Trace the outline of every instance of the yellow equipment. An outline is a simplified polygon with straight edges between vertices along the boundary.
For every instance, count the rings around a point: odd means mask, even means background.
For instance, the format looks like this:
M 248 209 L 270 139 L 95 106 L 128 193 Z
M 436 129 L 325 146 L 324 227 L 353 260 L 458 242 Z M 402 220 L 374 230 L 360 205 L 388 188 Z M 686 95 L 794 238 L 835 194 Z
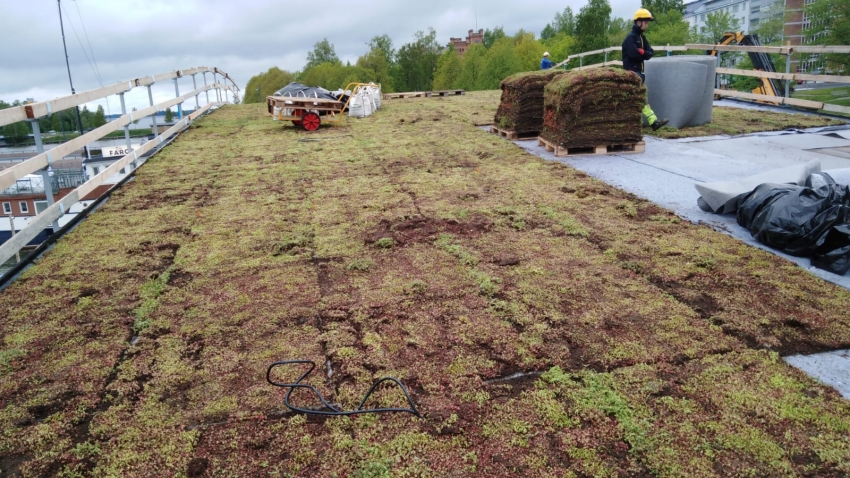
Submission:
M 719 45 L 727 45 L 733 42 L 745 46 L 761 46 L 760 42 L 757 35 L 744 34 L 741 32 L 726 32 L 716 44 Z M 759 78 L 760 85 L 751 92 L 757 94 L 775 96 L 784 96 L 778 92 L 783 91 L 780 80 L 769 78 Z M 747 52 L 753 65 L 754 70 L 759 71 L 776 72 L 772 61 L 767 53 Z M 718 50 L 712 50 L 707 53 L 713 56 L 718 56 Z

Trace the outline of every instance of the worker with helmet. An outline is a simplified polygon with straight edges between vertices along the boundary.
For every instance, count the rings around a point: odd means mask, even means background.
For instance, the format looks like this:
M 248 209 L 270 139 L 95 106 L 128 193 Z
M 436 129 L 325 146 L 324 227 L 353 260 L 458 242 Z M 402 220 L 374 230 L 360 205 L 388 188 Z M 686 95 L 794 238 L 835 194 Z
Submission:
M 643 32 L 647 29 L 650 22 L 655 20 L 650 11 L 644 8 L 640 8 L 635 13 L 633 18 L 634 24 L 632 29 L 625 39 L 622 45 L 622 59 L 624 69 L 634 72 L 640 76 L 642 82 L 645 82 L 644 67 L 644 62 L 652 58 L 654 52 L 651 46 L 644 36 Z M 657 130 L 666 124 L 669 120 L 666 118 L 659 120 L 651 108 L 649 104 L 645 104 L 642 112 L 653 130 Z
M 549 58 L 549 52 L 547 51 L 548 52 L 544 52 L 540 67 L 541 67 L 541 70 L 546 70 L 552 68 L 554 64 Z

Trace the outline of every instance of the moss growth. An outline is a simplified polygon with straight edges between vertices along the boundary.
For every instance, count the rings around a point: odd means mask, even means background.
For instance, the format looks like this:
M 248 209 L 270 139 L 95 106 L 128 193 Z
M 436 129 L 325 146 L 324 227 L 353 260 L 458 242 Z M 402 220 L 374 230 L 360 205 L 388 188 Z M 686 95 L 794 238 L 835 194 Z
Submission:
M 546 162 L 472 125 L 493 118 L 499 92 L 473 92 L 455 98 L 391 101 L 375 116 L 322 128 L 308 137 L 291 126 L 270 121 L 260 105 L 222 108 L 198 123 L 141 168 L 136 176 L 0 294 L 0 453 L 28 476 L 185 476 L 205 463 L 207 475 L 302 476 L 718 476 L 735 469 L 741 476 L 841 476 L 849 473 L 847 401 L 786 365 L 777 354 L 837 348 L 850 333 L 850 294 L 788 263 L 553 162 Z M 341 408 L 356 409 L 370 384 L 382 376 L 396 377 L 407 386 L 423 418 L 401 413 L 323 419 L 286 413 L 283 391 L 264 383 L 267 364 L 290 358 L 310 359 L 319 367 L 304 380 Z M 400 389 L 384 384 L 365 406 L 405 407 Z M 290 398 L 305 407 L 320 405 L 310 393 L 299 390 Z M 281 371 L 281 380 L 295 380 L 306 368 Z M 139 338 L 127 344 L 135 323 Z

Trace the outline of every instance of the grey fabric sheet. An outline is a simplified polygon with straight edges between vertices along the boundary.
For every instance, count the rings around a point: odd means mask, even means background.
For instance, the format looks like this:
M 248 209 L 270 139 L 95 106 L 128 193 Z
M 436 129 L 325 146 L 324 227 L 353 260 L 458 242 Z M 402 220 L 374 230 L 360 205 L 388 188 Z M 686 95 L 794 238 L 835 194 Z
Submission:
M 703 199 L 715 213 L 732 213 L 736 208 L 736 199 L 739 195 L 748 193 L 761 184 L 768 183 L 778 183 L 802 185 L 810 174 L 821 171 L 820 160 L 812 160 L 806 163 L 793 165 L 729 181 L 706 183 L 696 183 L 695 187 Z

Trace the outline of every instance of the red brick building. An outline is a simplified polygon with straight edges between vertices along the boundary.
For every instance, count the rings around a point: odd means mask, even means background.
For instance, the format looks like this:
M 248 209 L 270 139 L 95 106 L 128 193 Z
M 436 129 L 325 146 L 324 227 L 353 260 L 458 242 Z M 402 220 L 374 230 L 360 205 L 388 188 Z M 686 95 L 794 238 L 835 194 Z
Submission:
M 790 42 L 790 45 L 803 45 L 803 36 L 804 0 L 785 0 L 786 18 L 784 28 L 784 37 L 786 42 Z
M 809 44 L 815 39 L 806 35 L 806 30 L 811 26 L 811 22 L 805 13 L 805 7 L 817 1 L 818 0 L 785 0 L 786 18 L 784 28 L 784 36 L 786 44 L 796 46 Z M 796 72 L 811 72 L 816 69 L 822 67 L 822 62 L 819 54 L 793 54 L 791 64 L 791 71 Z
M 469 47 L 473 44 L 483 44 L 484 29 L 479 29 L 477 33 L 470 29 L 466 38 L 466 39 L 451 37 L 450 40 L 450 44 L 453 45 L 459 56 L 462 56 Z

